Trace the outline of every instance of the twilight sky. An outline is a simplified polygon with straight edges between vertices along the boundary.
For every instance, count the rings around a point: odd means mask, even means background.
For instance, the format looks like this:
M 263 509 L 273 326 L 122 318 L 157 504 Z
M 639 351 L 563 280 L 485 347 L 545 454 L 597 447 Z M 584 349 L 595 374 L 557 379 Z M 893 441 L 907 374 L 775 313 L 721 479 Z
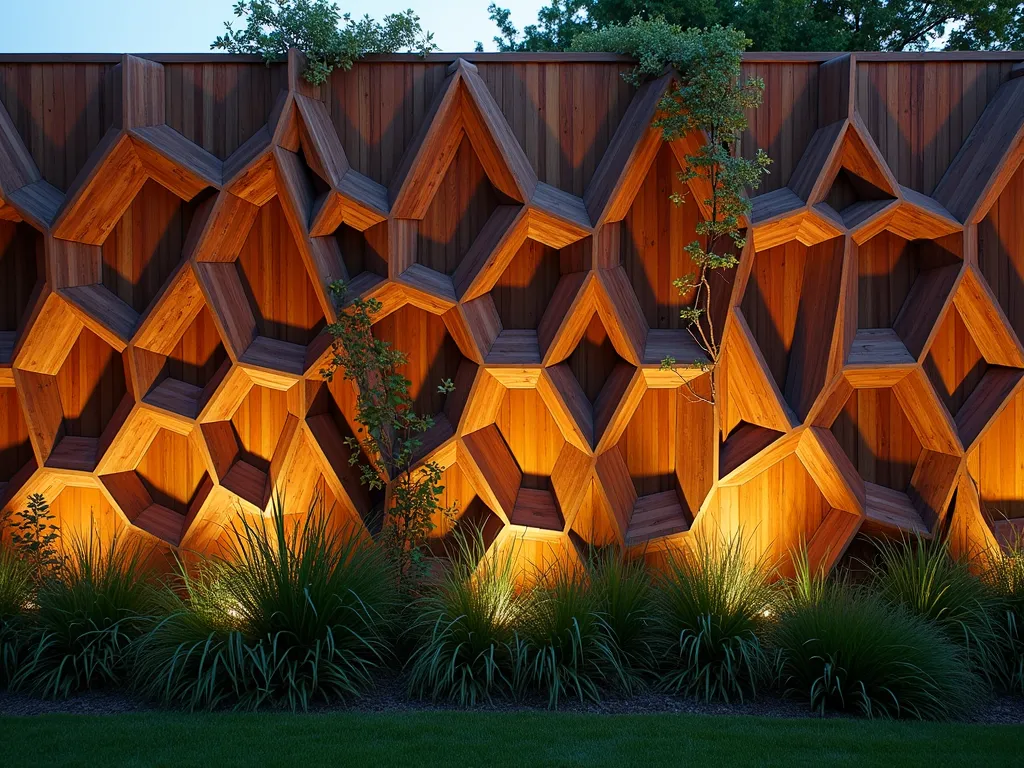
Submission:
M 209 50 L 209 44 L 222 30 L 224 21 L 233 17 L 231 10 L 235 0 L 29 0 L 25 2 L 2 0 L 5 7 L 0 25 L 0 52 L 105 52 L 122 53 L 201 52 Z M 483 41 L 486 50 L 494 50 L 492 39 L 496 29 L 488 18 L 486 8 L 490 0 L 447 0 L 441 3 L 418 0 L 348 0 L 337 5 L 357 17 L 367 13 L 376 18 L 411 7 L 420 15 L 425 28 L 435 33 L 435 40 L 443 52 L 471 52 L 477 40 Z M 514 23 L 520 28 L 533 21 L 544 0 L 501 0 L 501 5 L 512 9 Z

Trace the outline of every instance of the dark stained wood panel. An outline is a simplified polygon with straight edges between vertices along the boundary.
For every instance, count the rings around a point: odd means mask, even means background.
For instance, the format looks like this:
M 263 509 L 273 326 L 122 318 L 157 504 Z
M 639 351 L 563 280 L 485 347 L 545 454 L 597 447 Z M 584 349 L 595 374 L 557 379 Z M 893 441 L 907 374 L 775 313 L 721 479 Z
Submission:
M 327 101 L 331 117 L 349 161 L 356 170 L 377 182 L 386 185 L 390 183 L 405 151 L 422 125 L 446 75 L 446 65 L 439 63 L 420 64 L 416 62 L 374 65 L 357 61 L 349 71 L 332 73 Z
M 491 292 L 503 329 L 536 330 L 540 324 L 540 320 L 550 303 L 560 277 L 559 252 L 535 240 L 527 240 L 519 249 L 512 261 L 502 274 Z
M 999 197 L 990 212 L 978 226 L 978 265 L 1018 337 L 1024 339 L 1024 215 L 1024 164 L 1016 172 Z
M 624 362 L 615 350 L 607 331 L 598 314 L 594 312 L 578 345 L 568 359 L 568 366 L 587 397 L 593 405 L 616 366 Z
M 43 258 L 43 239 L 40 233 L 23 223 L 0 221 L 0 331 L 16 331 L 21 324 L 38 281 L 44 279 Z
M 748 112 L 749 127 L 741 137 L 740 149 L 744 157 L 752 158 L 759 148 L 765 150 L 773 160 L 769 175 L 765 177 L 757 194 L 763 194 L 786 186 L 810 141 L 811 137 L 819 126 L 817 121 L 819 93 L 818 64 L 806 62 L 759 62 L 743 64 L 743 76 L 760 78 L 765 84 L 763 107 Z
M 858 63 L 856 101 L 857 109 L 899 183 L 925 194 L 930 194 L 958 152 L 997 89 L 1008 77 L 1012 62 L 930 61 L 870 61 Z
M 741 309 L 780 391 L 784 392 L 792 407 L 804 415 L 825 381 L 825 370 L 831 342 L 831 330 L 821 319 L 835 316 L 838 307 L 843 256 L 843 240 L 838 238 L 809 248 L 796 240 L 755 254 L 753 267 L 741 304 Z
M 0 98 L 44 179 L 58 189 L 67 191 L 107 131 L 115 122 L 120 95 L 119 71 L 113 64 L 77 63 L 54 64 L 28 63 L 0 63 Z
M 254 63 L 239 64 L 184 63 L 165 65 L 165 107 L 167 125 L 218 158 L 225 159 L 266 124 L 280 92 L 287 87 L 287 71 L 285 65 Z
M 620 63 L 597 63 L 578 66 L 559 64 L 523 64 L 479 65 L 480 73 L 533 166 L 540 180 L 578 196 L 582 195 L 627 108 L 634 90 L 621 76 L 631 68 Z
M 19 402 L 17 389 L 11 388 L 0 388 L 0 483 L 10 481 L 18 471 L 30 461 L 33 455 L 29 438 L 28 426 Z

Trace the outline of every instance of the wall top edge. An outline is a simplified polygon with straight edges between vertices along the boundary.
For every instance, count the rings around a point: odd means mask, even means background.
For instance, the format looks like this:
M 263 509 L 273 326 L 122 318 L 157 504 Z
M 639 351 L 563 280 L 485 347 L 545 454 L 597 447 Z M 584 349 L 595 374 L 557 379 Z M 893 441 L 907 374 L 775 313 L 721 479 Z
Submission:
M 449 63 L 459 58 L 472 62 L 495 63 L 509 62 L 520 63 L 629 63 L 635 60 L 627 56 L 605 53 L 453 53 L 432 53 L 424 57 L 414 54 L 370 55 L 361 61 L 369 63 Z M 859 61 L 889 62 L 914 61 L 1024 61 L 1024 51 L 928 51 L 924 52 L 859 52 L 855 55 Z M 45 64 L 68 63 L 117 63 L 123 54 L 95 53 L 0 53 L 0 63 L 34 63 Z M 203 52 L 199 53 L 141 53 L 133 55 L 161 63 L 263 63 L 261 56 Z M 744 63 L 760 63 L 781 62 L 804 63 L 823 62 L 846 54 L 833 52 L 750 52 L 744 55 Z

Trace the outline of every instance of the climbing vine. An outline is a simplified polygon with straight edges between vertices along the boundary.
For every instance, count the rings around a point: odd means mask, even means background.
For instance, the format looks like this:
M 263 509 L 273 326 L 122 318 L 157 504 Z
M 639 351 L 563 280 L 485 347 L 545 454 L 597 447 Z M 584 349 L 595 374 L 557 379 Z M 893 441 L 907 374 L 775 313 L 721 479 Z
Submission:
M 679 314 L 704 355 L 690 362 L 665 357 L 661 368 L 679 373 L 692 397 L 712 403 L 716 399 L 716 369 L 721 357 L 721 329 L 716 326 L 715 293 L 721 283 L 728 287 L 729 281 L 717 278 L 738 265 L 738 254 L 745 245 L 745 224 L 751 210 L 747 192 L 758 187 L 772 160 L 760 149 L 749 159 L 740 154 L 738 140 L 747 123 L 747 113 L 761 104 L 764 84 L 759 78 L 742 78 L 742 54 L 750 42 L 741 31 L 725 27 L 685 30 L 660 18 L 646 20 L 636 17 L 626 25 L 612 25 L 596 31 L 580 33 L 573 41 L 573 50 L 617 52 L 637 57 L 639 65 L 625 76 L 635 85 L 648 78 L 662 76 L 669 67 L 675 74 L 672 86 L 662 99 L 654 125 L 662 130 L 664 141 L 672 141 L 696 133 L 704 138 L 693 152 L 685 155 L 685 166 L 678 176 L 686 189 L 698 190 L 706 196 L 700 201 L 708 215 L 697 222 L 695 240 L 684 246 L 694 270 L 672 281 L 680 296 L 690 299 Z M 680 374 L 680 366 L 710 373 L 710 397 L 695 391 L 691 377 Z M 682 205 L 685 194 L 673 194 L 672 201 Z

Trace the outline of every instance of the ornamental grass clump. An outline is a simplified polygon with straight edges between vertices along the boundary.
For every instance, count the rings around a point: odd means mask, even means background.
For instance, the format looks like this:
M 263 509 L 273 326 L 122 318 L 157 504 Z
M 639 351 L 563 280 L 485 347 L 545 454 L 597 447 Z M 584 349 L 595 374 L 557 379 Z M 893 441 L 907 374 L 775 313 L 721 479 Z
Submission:
M 11 688 L 47 698 L 65 697 L 83 690 L 124 684 L 130 667 L 130 646 L 151 628 L 159 609 L 158 590 L 146 563 L 145 554 L 135 541 L 125 540 L 119 532 L 106 544 L 101 543 L 98 533 L 91 529 L 87 536 L 72 538 L 60 565 L 38 582 L 34 597 L 35 607 L 27 612 L 20 632 L 22 647 L 16 670 L 11 680 Z
M 1017 537 L 999 552 L 990 554 L 984 558 L 986 566 L 983 576 L 984 581 L 996 601 L 992 614 L 994 621 L 1002 633 L 997 648 L 1000 660 L 998 681 L 1002 688 L 1017 693 L 1024 693 L 1024 540 Z
M 529 593 L 515 649 L 515 687 L 520 694 L 535 691 L 547 696 L 549 708 L 555 709 L 563 698 L 572 697 L 582 701 L 600 701 L 603 688 L 628 686 L 629 672 L 601 614 L 602 601 L 585 568 L 566 563 L 560 563 L 538 575 L 537 583 Z
M 750 559 L 741 535 L 737 535 L 726 541 L 716 542 L 698 535 L 688 548 L 669 551 L 664 570 L 656 577 L 651 623 L 651 634 L 660 686 L 663 690 L 704 700 L 741 701 L 756 694 L 757 684 L 768 672 L 767 656 L 759 636 L 760 630 L 773 611 L 777 595 L 769 580 L 773 569 L 765 557 Z
M 614 664 L 620 671 L 611 679 L 626 695 L 633 694 L 643 687 L 643 680 L 653 667 L 653 653 L 650 641 L 650 622 L 652 602 L 652 579 L 642 559 L 630 559 L 613 547 L 592 555 L 586 562 L 588 575 L 595 598 L 600 627 L 607 637 L 603 647 L 616 653 Z
M 12 546 L 0 540 L 0 686 L 6 686 L 17 667 L 23 645 L 23 628 L 25 620 L 24 614 L 33 599 L 33 584 L 31 566 Z
M 495 548 L 488 552 L 481 531 L 468 533 L 456 532 L 449 554 L 451 563 L 436 586 L 415 604 L 417 617 L 411 631 L 418 640 L 409 661 L 411 695 L 436 701 L 444 699 L 466 706 L 512 694 L 513 658 L 516 625 L 522 613 L 523 605 L 516 588 L 516 547 Z
M 826 583 L 813 600 L 796 600 L 783 608 L 771 637 L 778 651 L 780 682 L 786 695 L 806 699 L 818 714 L 839 711 L 874 717 L 927 719 L 947 719 L 966 714 L 976 703 L 979 681 L 971 672 L 961 651 L 938 627 L 865 589 L 846 584 Z
M 998 601 L 982 580 L 973 573 L 970 560 L 953 558 L 946 541 L 936 538 L 929 541 L 918 537 L 914 539 L 878 542 L 878 559 L 872 570 L 873 587 L 884 599 L 933 624 L 951 641 L 962 650 L 971 668 L 993 683 L 1001 676 L 1003 632 L 997 622 Z
M 321 503 L 315 503 L 299 523 L 285 514 L 284 506 L 275 501 L 270 518 L 244 519 L 232 526 L 225 558 L 202 561 L 190 574 L 184 568 L 180 585 L 164 595 L 169 614 L 137 646 L 138 681 L 142 692 L 166 704 L 192 710 L 227 706 L 251 710 L 266 704 L 285 704 L 293 710 L 305 709 L 316 700 L 331 701 L 361 694 L 373 684 L 373 674 L 388 656 L 388 626 L 394 605 L 394 570 L 378 547 L 354 529 L 334 529 Z

